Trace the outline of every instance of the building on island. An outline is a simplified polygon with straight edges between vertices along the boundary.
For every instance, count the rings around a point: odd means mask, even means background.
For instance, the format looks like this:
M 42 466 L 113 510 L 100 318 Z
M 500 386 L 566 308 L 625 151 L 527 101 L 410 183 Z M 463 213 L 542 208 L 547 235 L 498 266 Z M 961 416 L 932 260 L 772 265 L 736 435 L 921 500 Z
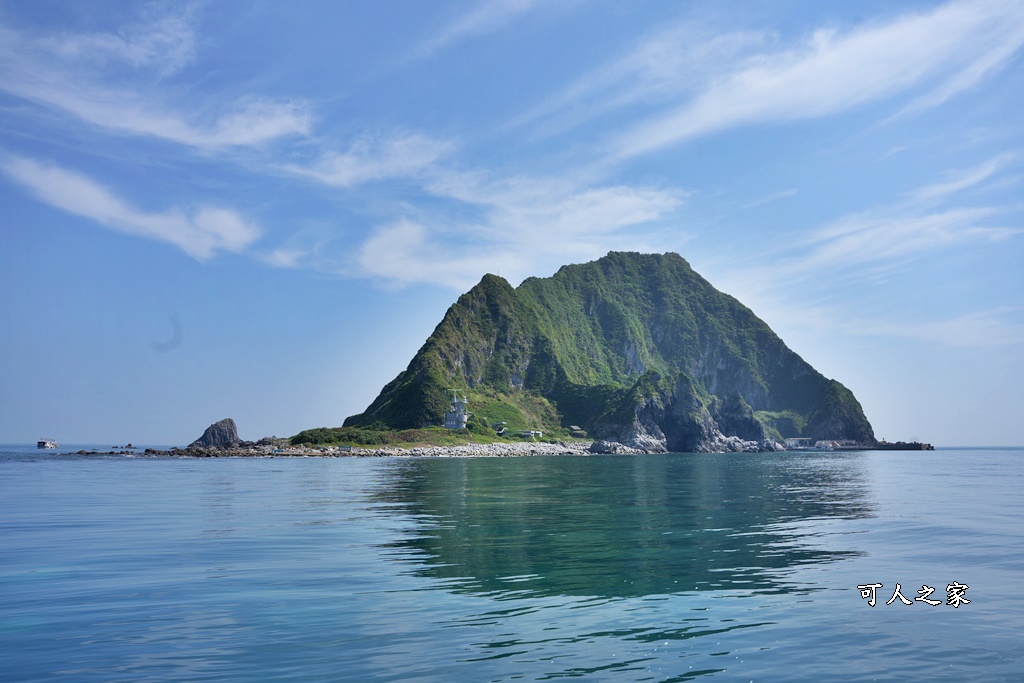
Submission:
M 468 402 L 466 397 L 459 398 L 457 392 L 453 389 L 450 410 L 445 414 L 444 425 L 445 429 L 457 430 L 466 428 L 469 414 L 466 409 Z
M 786 450 L 794 450 L 803 451 L 807 450 L 818 451 L 826 451 L 844 448 L 848 450 L 852 450 L 858 447 L 857 442 L 849 439 L 815 439 L 803 437 L 792 437 L 784 439 Z

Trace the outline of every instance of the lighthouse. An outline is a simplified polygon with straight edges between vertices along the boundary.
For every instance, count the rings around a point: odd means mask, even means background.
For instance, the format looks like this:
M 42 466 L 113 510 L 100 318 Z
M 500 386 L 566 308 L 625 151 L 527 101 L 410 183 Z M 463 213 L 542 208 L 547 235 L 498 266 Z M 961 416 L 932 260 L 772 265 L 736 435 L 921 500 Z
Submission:
M 452 390 L 452 396 L 450 409 L 445 415 L 444 428 L 454 430 L 462 429 L 466 427 L 469 415 L 466 409 L 468 402 L 465 396 L 460 399 L 455 390 Z

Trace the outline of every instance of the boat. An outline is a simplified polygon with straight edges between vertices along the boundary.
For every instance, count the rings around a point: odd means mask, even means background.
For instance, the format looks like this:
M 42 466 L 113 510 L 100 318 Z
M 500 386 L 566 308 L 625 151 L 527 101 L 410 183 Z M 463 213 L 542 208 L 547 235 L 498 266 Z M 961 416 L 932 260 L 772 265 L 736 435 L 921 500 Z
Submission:
M 42 439 L 37 442 L 37 448 L 42 449 L 54 449 L 58 448 L 58 444 L 54 441 L 50 439 Z

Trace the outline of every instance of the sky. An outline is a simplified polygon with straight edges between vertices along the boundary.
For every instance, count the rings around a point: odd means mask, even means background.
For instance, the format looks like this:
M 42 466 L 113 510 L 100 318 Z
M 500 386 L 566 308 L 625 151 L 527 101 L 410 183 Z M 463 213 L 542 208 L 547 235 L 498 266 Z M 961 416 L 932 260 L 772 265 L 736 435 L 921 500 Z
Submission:
M 1018 0 L 930 2 L 620 2 L 613 0 L 324 1 L 84 2 L 0 0 L 0 442 L 188 444 L 215 420 L 233 417 L 244 440 L 336 425 L 364 408 L 407 364 L 456 298 L 490 272 L 517 283 L 618 250 L 679 253 L 712 284 L 746 304 L 804 359 L 855 392 L 879 438 L 928 441 L 938 446 L 1024 445 L 1024 7 Z

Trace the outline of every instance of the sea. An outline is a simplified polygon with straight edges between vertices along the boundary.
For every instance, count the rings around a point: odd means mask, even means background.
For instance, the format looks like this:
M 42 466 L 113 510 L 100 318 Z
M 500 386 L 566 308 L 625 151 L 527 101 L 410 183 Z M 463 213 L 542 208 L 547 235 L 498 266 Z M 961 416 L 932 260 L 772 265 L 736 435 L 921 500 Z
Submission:
M 514 458 L 294 457 L 197 459 L 79 454 L 0 445 L 0 681 L 438 681 L 1024 681 L 1024 449 L 941 448 L 933 452 L 814 452 Z

